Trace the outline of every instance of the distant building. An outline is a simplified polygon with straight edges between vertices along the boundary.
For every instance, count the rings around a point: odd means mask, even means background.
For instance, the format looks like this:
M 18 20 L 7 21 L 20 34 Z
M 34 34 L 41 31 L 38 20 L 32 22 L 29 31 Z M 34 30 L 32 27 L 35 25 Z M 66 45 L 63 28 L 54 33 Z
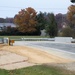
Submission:
M 46 36 L 47 34 L 46 35 L 46 30 L 44 29 L 42 30 L 41 31 L 41 36 Z
M 13 23 L 0 23 L 0 31 L 1 31 L 9 26 L 11 27 L 15 27 L 17 26 Z
M 62 28 L 66 28 L 67 26 L 67 25 L 64 21 L 62 24 Z

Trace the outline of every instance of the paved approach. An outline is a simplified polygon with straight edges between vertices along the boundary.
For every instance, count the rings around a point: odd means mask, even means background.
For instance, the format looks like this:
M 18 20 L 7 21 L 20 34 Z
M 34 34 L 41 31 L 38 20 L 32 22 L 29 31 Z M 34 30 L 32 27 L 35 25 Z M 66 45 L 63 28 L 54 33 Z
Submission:
M 58 55 L 69 57 L 73 58 L 74 60 L 75 56 L 75 43 L 60 43 L 48 41 L 17 41 L 17 43 L 16 41 L 14 45 L 21 45 L 25 46 L 25 45 L 34 47 L 41 48 L 46 51 L 46 50 L 49 51 L 55 54 L 55 53 Z M 52 51 L 53 51 L 54 52 L 52 52 Z M 59 53 L 57 53 L 57 52 L 58 52 Z
M 70 43 L 57 43 L 53 42 L 55 43 L 51 42 L 46 42 L 48 43 L 44 42 L 46 43 L 34 43 L 34 45 L 42 46 L 45 47 L 58 49 L 70 52 L 75 53 L 75 44 L 70 44 L 72 43 L 68 44 Z
M 25 45 L 30 46 L 34 46 L 38 47 L 36 46 L 42 47 L 51 48 L 60 49 L 61 50 L 70 52 L 75 53 L 75 43 L 60 43 L 47 41 L 18 41 L 13 45 L 21 45 L 25 46 Z

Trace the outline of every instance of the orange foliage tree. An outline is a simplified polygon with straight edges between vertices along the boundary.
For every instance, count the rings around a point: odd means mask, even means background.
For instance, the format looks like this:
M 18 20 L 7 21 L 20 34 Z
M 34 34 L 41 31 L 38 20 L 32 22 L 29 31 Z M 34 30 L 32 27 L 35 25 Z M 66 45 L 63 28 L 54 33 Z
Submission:
M 67 14 L 67 17 L 70 22 L 75 25 L 75 5 L 72 5 L 68 7 L 68 11 L 69 10 Z
M 14 22 L 17 26 L 19 31 L 20 31 L 24 33 L 27 33 L 25 32 L 30 33 L 37 31 L 36 30 L 36 26 L 37 22 L 35 18 L 36 16 L 36 12 L 33 8 L 29 7 L 25 9 L 21 9 L 23 10 L 19 11 L 18 15 L 17 13 L 14 18 Z

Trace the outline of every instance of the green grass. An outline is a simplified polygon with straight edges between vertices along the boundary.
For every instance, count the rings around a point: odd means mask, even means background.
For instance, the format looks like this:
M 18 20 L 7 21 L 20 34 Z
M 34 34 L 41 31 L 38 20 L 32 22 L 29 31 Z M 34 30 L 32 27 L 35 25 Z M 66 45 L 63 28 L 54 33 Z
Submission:
M 17 40 L 21 40 L 21 38 L 49 38 L 49 36 L 0 36 L 0 38 L 5 38 L 3 37 L 12 39 Z
M 0 70 L 0 75 L 75 75 L 75 73 L 62 69 L 61 69 L 57 67 L 48 66 L 44 65 L 37 65 L 39 66 L 34 66 L 21 69 L 11 70 L 10 71 L 4 70 Z
M 19 38 L 23 37 L 28 38 L 49 38 L 49 36 L 0 36 L 0 38 L 6 37 L 13 38 Z

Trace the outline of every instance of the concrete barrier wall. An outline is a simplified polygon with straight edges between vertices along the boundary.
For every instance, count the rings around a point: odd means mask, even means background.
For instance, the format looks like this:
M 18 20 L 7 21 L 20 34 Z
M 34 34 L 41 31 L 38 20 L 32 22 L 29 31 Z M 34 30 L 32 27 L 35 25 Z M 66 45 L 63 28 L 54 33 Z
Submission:
M 71 37 L 55 37 L 55 42 L 62 42 L 67 43 L 71 43 L 71 42 L 73 38 Z

